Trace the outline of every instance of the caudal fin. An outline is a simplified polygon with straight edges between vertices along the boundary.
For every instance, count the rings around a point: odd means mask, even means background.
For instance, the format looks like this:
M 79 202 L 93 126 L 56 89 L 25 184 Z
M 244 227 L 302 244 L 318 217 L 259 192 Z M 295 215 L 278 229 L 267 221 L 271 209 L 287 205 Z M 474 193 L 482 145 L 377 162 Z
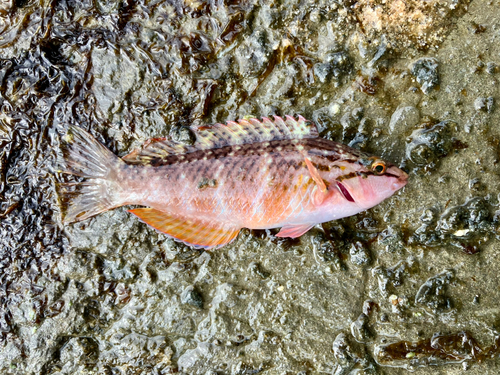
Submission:
M 70 126 L 67 132 L 62 138 L 62 150 L 65 161 L 63 173 L 74 175 L 84 178 L 83 182 L 69 183 L 59 185 L 59 193 L 64 215 L 64 222 L 68 223 L 83 220 L 100 213 L 119 206 L 116 197 L 117 184 L 116 179 L 116 173 L 123 161 L 101 144 L 86 131 L 76 126 Z

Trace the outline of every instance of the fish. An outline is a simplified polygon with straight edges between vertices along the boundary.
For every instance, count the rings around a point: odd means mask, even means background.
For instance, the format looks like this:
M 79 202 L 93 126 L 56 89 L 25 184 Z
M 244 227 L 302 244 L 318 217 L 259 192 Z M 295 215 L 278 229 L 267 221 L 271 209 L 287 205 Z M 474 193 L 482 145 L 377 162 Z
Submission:
M 60 193 L 64 224 L 85 220 L 100 213 L 122 206 L 140 206 L 127 210 L 153 228 L 180 242 L 193 247 L 209 250 L 227 245 L 235 239 L 242 228 L 263 229 L 281 228 L 276 237 L 299 237 L 318 224 L 357 214 L 379 204 L 407 184 L 408 175 L 394 164 L 340 143 L 321 138 L 315 124 L 299 115 L 281 117 L 245 118 L 220 124 L 191 126 L 187 128 L 193 142 L 177 142 L 166 137 L 150 139 L 141 147 L 120 158 L 99 142 L 90 134 L 79 126 L 71 125 L 62 137 L 63 173 L 80 177 L 79 181 L 65 184 Z

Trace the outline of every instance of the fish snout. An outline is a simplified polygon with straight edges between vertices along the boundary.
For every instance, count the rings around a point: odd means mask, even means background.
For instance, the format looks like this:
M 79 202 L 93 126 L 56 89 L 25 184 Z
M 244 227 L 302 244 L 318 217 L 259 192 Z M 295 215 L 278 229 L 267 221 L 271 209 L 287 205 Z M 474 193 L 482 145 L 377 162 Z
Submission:
M 387 172 L 396 177 L 396 178 L 392 185 L 393 190 L 396 191 L 402 188 L 406 185 L 408 181 L 408 177 L 409 177 L 407 173 L 397 167 L 393 166 L 389 168 Z

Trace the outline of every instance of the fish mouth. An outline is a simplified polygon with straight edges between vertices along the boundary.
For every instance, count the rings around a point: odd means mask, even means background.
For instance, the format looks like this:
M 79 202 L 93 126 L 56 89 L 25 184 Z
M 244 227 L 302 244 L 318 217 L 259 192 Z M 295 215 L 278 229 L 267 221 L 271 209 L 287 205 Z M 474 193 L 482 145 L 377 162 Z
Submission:
M 395 177 L 396 177 L 395 181 L 392 185 L 393 190 L 396 191 L 400 189 L 406 185 L 408 181 L 408 174 L 402 170 L 394 166 L 395 167 L 391 167 L 388 171 L 390 173 Z
M 347 189 L 342 183 L 337 181 L 336 183 L 338 189 L 342 195 L 347 201 L 355 203 L 355 201 L 354 199 Z

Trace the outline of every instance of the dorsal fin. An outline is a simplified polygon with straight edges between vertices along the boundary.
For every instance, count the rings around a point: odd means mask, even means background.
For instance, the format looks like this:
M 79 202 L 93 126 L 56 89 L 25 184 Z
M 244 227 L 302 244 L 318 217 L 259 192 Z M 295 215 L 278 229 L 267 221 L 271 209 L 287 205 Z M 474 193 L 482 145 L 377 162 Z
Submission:
M 319 137 L 316 125 L 299 115 L 297 120 L 290 116 L 285 116 L 285 119 L 274 115 L 274 122 L 264 116 L 261 121 L 254 118 L 237 120 L 237 122 L 229 121 L 225 124 L 220 124 L 197 126 L 191 126 L 190 130 L 194 133 L 196 140 L 193 145 L 187 145 L 163 138 L 152 139 L 144 144 L 142 148 L 134 150 L 123 158 L 126 162 L 136 164 L 147 164 L 153 159 L 164 159 L 170 155 L 191 153 L 191 152 L 228 146 L 279 140 L 294 139 L 315 138 Z

